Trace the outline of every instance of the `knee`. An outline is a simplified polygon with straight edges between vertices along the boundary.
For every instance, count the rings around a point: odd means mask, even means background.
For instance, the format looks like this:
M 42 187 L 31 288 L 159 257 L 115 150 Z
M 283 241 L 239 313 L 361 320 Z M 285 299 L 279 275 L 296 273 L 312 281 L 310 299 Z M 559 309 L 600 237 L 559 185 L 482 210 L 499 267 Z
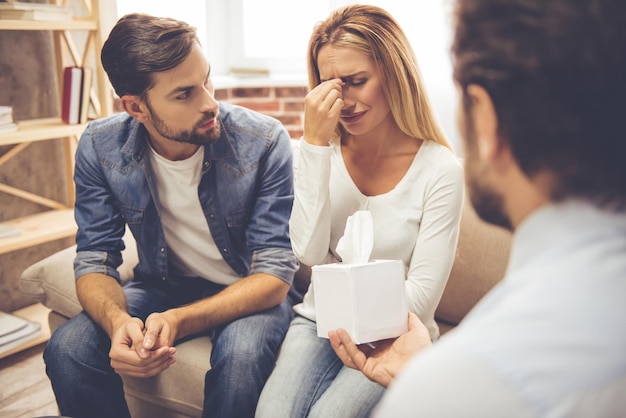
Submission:
M 76 317 L 71 320 L 63 324 L 53 332 L 44 350 L 43 357 L 47 368 L 52 368 L 61 364 L 63 368 L 70 368 L 77 364 L 88 364 L 101 361 L 99 359 L 104 356 L 108 359 L 108 352 L 110 345 L 108 338 L 103 339 L 101 335 L 106 335 L 89 319 Z
M 43 357 L 46 369 L 46 373 L 54 386 L 59 384 L 63 386 L 74 383 L 74 379 L 77 377 L 79 368 L 76 365 L 81 362 L 76 356 L 76 349 L 77 341 L 73 339 L 71 330 L 63 326 L 53 332 L 43 352 Z
M 268 361 L 273 363 L 275 361 L 277 354 L 277 347 L 269 341 L 262 339 L 248 338 L 244 335 L 240 335 L 242 337 L 235 340 L 230 340 L 235 344 L 229 344 L 227 350 L 228 352 L 227 356 L 237 360 L 236 363 L 240 368 L 246 368 L 255 367 Z
M 238 321 L 226 327 L 214 343 L 214 353 L 219 356 L 222 355 L 239 359 L 248 364 L 255 364 L 256 362 L 268 359 L 273 362 L 284 338 L 288 323 L 283 327 L 279 327 L 274 324 L 269 325 L 265 323 L 249 320 Z
M 53 332 L 43 352 L 43 356 L 45 363 L 49 366 L 60 362 L 65 363 L 73 351 L 72 347 L 76 343 L 72 343 L 71 330 L 63 326 L 61 326 Z
M 214 345 L 211 357 L 211 361 L 213 373 L 218 373 L 223 375 L 246 376 L 243 380 L 250 381 L 265 380 L 269 375 L 276 361 L 278 348 L 263 338 L 251 338 L 251 335 L 241 334 L 234 337 L 231 334 L 230 338 L 218 341 Z

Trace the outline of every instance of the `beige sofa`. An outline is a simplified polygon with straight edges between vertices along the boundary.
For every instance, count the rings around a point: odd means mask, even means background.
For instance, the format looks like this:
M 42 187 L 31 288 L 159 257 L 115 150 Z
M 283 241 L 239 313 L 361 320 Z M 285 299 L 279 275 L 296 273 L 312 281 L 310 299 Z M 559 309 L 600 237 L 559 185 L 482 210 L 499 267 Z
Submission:
M 442 333 L 454 327 L 486 292 L 502 278 L 508 258 L 510 242 L 510 232 L 491 226 L 479 220 L 470 205 L 466 204 L 463 211 L 459 241 L 455 260 L 448 284 L 436 314 Z M 133 418 L 158 418 L 199 417 L 202 410 L 204 374 L 210 368 L 208 348 L 211 344 L 208 337 L 200 337 L 177 345 L 177 362 L 161 375 L 147 379 L 124 377 L 126 395 Z M 82 310 L 75 295 L 72 263 L 76 247 L 70 247 L 34 264 L 24 271 L 20 279 L 20 289 L 52 310 L 49 317 L 50 325 L 53 329 Z M 124 262 L 120 269 L 124 281 L 132 278 L 132 268 L 137 262 L 137 255 L 132 238 L 129 234 L 126 238 L 127 249 L 124 253 Z

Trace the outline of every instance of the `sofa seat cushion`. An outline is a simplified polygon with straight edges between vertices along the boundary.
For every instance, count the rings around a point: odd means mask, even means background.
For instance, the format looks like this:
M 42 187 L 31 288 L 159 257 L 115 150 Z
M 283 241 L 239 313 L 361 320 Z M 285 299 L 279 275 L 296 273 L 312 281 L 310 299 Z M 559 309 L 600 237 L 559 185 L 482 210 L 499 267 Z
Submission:
M 209 336 L 201 336 L 176 345 L 176 362 L 161 374 L 147 379 L 123 376 L 126 398 L 133 416 L 144 417 L 154 417 L 171 416 L 171 411 L 176 411 L 182 414 L 181 416 L 201 416 L 204 396 L 204 376 L 210 368 L 210 356 L 212 345 Z M 169 415 L 164 415 L 166 411 Z

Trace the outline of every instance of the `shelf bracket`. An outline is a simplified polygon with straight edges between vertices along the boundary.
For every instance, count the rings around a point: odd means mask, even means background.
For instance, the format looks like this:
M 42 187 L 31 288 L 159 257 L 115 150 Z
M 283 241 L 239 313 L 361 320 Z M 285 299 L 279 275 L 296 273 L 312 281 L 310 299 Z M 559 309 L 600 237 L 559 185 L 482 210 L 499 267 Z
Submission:
M 2 192 L 42 205 L 52 209 L 66 209 L 70 207 L 60 202 L 50 199 L 44 197 L 39 195 L 16 188 L 0 182 L 0 192 Z
M 14 157 L 30 145 L 32 143 L 21 143 L 14 146 L 7 152 L 1 156 L 0 157 L 0 166 L 1 166 L 8 161 Z

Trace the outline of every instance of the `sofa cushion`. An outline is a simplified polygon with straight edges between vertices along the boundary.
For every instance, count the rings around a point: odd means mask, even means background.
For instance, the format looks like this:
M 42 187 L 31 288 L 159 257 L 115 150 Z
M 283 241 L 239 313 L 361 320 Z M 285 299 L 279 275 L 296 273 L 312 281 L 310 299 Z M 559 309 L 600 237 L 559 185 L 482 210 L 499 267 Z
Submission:
M 54 311 L 68 318 L 72 317 L 81 312 L 82 308 L 78 301 L 76 294 L 74 277 L 73 262 L 76 252 L 76 244 L 58 252 L 35 263 L 22 272 L 19 282 L 19 290 Z M 121 253 L 124 261 L 118 269 L 123 283 L 133 277 L 133 269 L 138 262 L 136 246 L 131 233 L 127 231 L 123 238 L 127 248 Z
M 510 231 L 484 222 L 477 215 L 470 202 L 466 199 L 463 208 L 457 251 L 447 285 L 435 315 L 440 325 L 442 335 L 452 326 L 457 325 L 462 319 L 485 294 L 498 282 L 503 278 L 508 260 L 512 235 Z
M 161 417 L 172 417 L 172 411 L 177 411 L 178 416 L 201 416 L 204 396 L 204 378 L 206 373 L 210 368 L 210 356 L 212 345 L 209 336 L 201 336 L 176 345 L 176 362 L 164 372 L 154 377 L 145 379 L 123 376 L 124 387 L 128 404 L 133 416 L 154 418 Z

